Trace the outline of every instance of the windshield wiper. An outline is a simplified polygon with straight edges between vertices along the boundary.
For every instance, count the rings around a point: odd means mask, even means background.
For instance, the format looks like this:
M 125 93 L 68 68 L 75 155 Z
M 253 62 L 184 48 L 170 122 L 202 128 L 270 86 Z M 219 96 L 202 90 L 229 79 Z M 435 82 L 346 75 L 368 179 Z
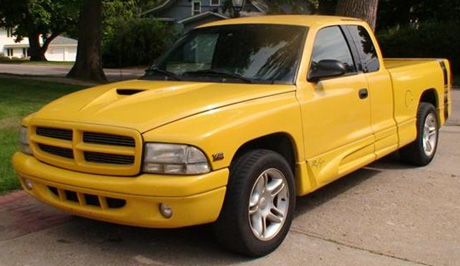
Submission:
M 239 74 L 235 73 L 220 72 L 220 71 L 213 70 L 209 69 L 211 70 L 202 70 L 185 72 L 184 74 L 186 75 L 189 74 L 194 74 L 192 75 L 199 74 L 197 75 L 202 74 L 207 75 L 205 74 L 210 74 L 218 76 L 227 77 L 238 79 L 243 81 L 247 83 L 254 83 L 254 81 Z
M 179 81 L 183 80 L 177 76 L 177 75 L 172 72 L 158 68 L 159 67 L 154 67 L 146 70 L 146 75 L 151 76 L 149 75 L 153 75 L 153 73 L 159 73 L 171 78 L 178 81 Z

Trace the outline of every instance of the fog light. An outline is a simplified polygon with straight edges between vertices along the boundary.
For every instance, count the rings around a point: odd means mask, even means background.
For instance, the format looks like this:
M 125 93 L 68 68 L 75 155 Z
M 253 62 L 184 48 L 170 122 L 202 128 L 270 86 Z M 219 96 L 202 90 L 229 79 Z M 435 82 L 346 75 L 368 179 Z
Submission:
M 24 186 L 27 188 L 25 189 L 32 190 L 33 188 L 33 184 L 31 180 L 26 178 L 25 180 L 24 178 Z
M 159 209 L 160 209 L 160 213 L 161 213 L 163 217 L 168 218 L 170 218 L 171 217 L 173 213 L 172 209 L 169 205 L 162 203 L 161 202 Z

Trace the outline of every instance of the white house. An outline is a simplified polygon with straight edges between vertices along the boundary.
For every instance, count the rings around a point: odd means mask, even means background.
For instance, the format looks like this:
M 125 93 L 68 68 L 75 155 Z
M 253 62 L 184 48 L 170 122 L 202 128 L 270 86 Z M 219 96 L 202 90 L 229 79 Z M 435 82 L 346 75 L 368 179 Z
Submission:
M 77 47 L 78 41 L 70 38 L 58 36 L 51 42 L 45 56 L 49 61 L 75 61 L 76 57 Z M 12 33 L 12 28 L 0 28 L 0 51 L 3 55 L 11 58 L 15 57 L 20 58 L 28 58 L 28 53 L 29 43 L 28 38 L 24 38 L 21 42 L 15 42 L 16 37 Z

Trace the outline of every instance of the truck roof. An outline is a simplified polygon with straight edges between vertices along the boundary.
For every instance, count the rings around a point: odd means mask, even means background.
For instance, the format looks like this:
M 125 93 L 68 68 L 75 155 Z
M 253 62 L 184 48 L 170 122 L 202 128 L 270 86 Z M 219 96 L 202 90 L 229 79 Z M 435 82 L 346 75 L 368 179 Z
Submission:
M 199 27 L 204 27 L 225 25 L 246 24 L 269 24 L 292 25 L 312 27 L 320 27 L 325 25 L 336 24 L 344 24 L 344 22 L 358 22 L 363 23 L 363 21 L 359 19 L 346 17 L 334 16 L 308 15 L 273 15 L 275 16 L 270 16 L 248 17 L 232 19 L 218 21 L 205 24 Z

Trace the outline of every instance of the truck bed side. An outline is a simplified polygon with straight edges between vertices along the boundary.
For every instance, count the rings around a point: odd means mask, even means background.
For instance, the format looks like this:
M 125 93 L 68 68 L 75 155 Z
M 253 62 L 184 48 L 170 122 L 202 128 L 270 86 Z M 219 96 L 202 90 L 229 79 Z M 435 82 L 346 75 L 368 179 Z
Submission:
M 423 100 L 431 103 L 437 108 L 439 122 L 442 126 L 449 114 L 448 107 L 445 113 L 445 103 L 448 103 L 450 99 L 448 93 L 449 89 L 448 78 L 449 67 L 442 68 L 442 62 L 448 66 L 447 60 L 437 59 L 385 59 L 384 63 L 391 76 L 394 93 L 394 114 L 398 127 L 398 133 L 400 137 L 400 147 L 409 143 L 416 139 L 416 128 L 415 123 L 418 104 Z

